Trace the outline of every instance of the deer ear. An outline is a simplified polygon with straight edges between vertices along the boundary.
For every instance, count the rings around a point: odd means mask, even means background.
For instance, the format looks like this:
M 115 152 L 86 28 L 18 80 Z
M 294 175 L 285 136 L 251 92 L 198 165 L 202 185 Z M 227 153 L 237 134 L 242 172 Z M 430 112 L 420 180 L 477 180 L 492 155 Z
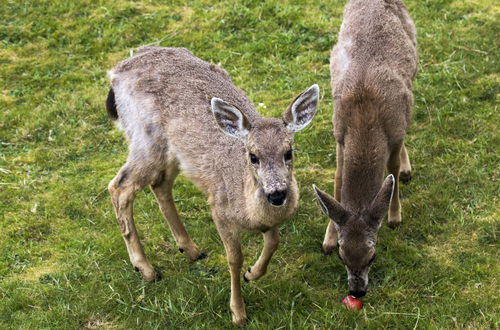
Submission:
M 307 126 L 312 120 L 316 113 L 317 107 L 319 100 L 319 87 L 316 83 L 304 92 L 297 96 L 284 113 L 283 119 L 288 129 L 293 132 L 297 132 L 301 130 Z
M 387 212 L 391 201 L 394 189 L 395 179 L 392 174 L 387 176 L 382 185 L 379 191 L 373 200 L 371 204 L 370 211 L 370 220 L 374 226 L 380 226 L 383 218 Z
M 331 196 L 325 192 L 319 189 L 313 184 L 313 188 L 316 194 L 318 201 L 323 212 L 339 226 L 343 225 L 348 219 L 349 215 L 348 211 L 344 209 L 341 204 L 337 201 Z
M 224 101 L 218 98 L 212 98 L 211 103 L 211 108 L 217 123 L 222 130 L 227 134 L 234 137 L 242 139 L 248 134 L 251 127 L 250 123 L 246 117 L 240 110 Z

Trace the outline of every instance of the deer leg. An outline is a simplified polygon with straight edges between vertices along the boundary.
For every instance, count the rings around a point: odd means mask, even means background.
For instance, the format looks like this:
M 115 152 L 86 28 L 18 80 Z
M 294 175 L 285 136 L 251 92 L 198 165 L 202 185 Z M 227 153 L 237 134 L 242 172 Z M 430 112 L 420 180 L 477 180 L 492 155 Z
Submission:
M 246 316 L 245 305 L 241 293 L 241 285 L 240 283 L 241 271 L 243 263 L 243 255 L 241 250 L 240 235 L 231 233 L 227 229 L 218 226 L 217 227 L 225 248 L 230 272 L 231 282 L 231 286 L 230 309 L 232 313 L 232 322 L 238 326 L 244 326 L 246 323 Z
M 343 163 L 343 150 L 341 145 L 337 142 L 336 147 L 337 166 L 335 174 L 335 191 L 334 195 L 335 199 L 339 202 L 341 201 L 342 177 Z M 322 247 L 324 254 L 331 254 L 337 245 L 337 234 L 335 226 L 332 220 L 330 218 L 327 228 Z
M 151 188 L 159 204 L 160 208 L 175 239 L 180 252 L 185 252 L 188 257 L 193 261 L 205 258 L 206 254 L 201 252 L 194 242 L 190 238 L 182 222 L 180 221 L 178 213 L 174 203 L 172 192 L 173 184 L 178 173 L 178 167 L 169 166 L 151 186 Z
M 389 173 L 394 175 L 395 181 L 394 185 L 394 189 L 391 200 L 389 210 L 388 221 L 388 225 L 393 228 L 397 226 L 401 223 L 401 210 L 399 196 L 399 183 L 400 161 L 400 155 L 402 147 L 401 145 L 393 149 L 390 155 L 388 162 L 387 168 Z
M 399 178 L 401 182 L 405 184 L 409 183 L 409 180 L 410 182 L 412 177 L 411 174 L 411 170 L 412 170 L 409 157 L 406 149 L 404 143 L 403 145 L 400 154 L 400 165 Z
M 140 272 L 145 281 L 152 281 L 157 279 L 156 274 L 152 266 L 148 260 L 145 254 L 136 229 L 133 218 L 133 202 L 136 194 L 145 186 L 145 182 L 144 178 L 137 175 L 138 171 L 134 171 L 132 166 L 128 164 L 123 166 L 114 179 L 110 183 L 108 187 L 112 200 L 116 214 L 117 220 L 124 240 L 126 245 L 130 260 L 135 269 Z
M 336 229 L 332 220 L 330 219 L 328 223 L 323 243 L 322 244 L 322 249 L 324 253 L 328 255 L 332 253 L 335 248 L 337 244 L 337 234 Z
M 263 233 L 264 241 L 264 246 L 260 256 L 254 266 L 250 267 L 246 273 L 245 272 L 244 279 L 247 281 L 260 279 L 258 278 L 262 277 L 266 273 L 268 265 L 272 256 L 277 249 L 278 248 L 280 236 L 279 235 L 279 231 L 277 227 L 274 227 Z

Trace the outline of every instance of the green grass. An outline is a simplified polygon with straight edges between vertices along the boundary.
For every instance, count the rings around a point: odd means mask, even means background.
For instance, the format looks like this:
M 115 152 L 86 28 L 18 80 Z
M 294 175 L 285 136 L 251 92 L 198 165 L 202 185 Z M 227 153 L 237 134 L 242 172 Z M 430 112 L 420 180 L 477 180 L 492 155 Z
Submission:
M 231 328 L 229 308 L 229 278 L 224 251 L 213 224 L 204 196 L 181 176 L 175 188 L 176 202 L 192 238 L 210 257 L 193 265 L 179 254 L 149 189 L 139 194 L 135 204 L 136 221 L 149 259 L 163 274 L 163 281 L 145 284 L 132 269 L 114 215 L 106 187 L 126 158 L 126 142 L 106 117 L 104 104 L 107 88 L 106 70 L 129 55 L 130 49 L 145 44 L 186 47 L 203 59 L 220 64 L 231 74 L 236 85 L 245 90 L 264 115 L 278 116 L 298 92 L 316 82 L 322 89 L 322 103 L 313 124 L 296 137 L 296 173 L 302 196 L 298 214 L 281 228 L 282 243 L 263 279 L 243 286 L 250 328 L 500 328 L 499 247 L 499 98 L 500 84 L 498 44 L 500 10 L 493 0 L 406 0 L 417 26 L 420 58 L 414 91 L 415 101 L 414 118 L 408 133 L 407 145 L 414 168 L 414 180 L 402 189 L 403 225 L 394 231 L 382 226 L 378 248 L 378 258 L 370 274 L 370 289 L 362 312 L 346 311 L 339 301 L 347 292 L 346 273 L 338 258 L 319 253 L 327 222 L 314 201 L 310 186 L 315 183 L 332 193 L 335 157 L 331 126 L 332 104 L 329 82 L 329 53 L 336 40 L 345 1 L 243 1 L 239 2 L 179 1 L 25 1 L 3 0 L 0 13 L 0 328 Z M 254 234 L 245 236 L 245 265 L 251 265 L 260 251 L 262 239 Z

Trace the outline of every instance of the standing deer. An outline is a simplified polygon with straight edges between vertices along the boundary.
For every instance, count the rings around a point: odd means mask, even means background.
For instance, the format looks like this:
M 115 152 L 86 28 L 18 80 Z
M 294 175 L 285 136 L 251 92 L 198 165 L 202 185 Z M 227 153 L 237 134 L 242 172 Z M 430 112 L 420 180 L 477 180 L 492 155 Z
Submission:
M 240 239 L 242 232 L 263 232 L 264 247 L 256 263 L 244 275 L 245 280 L 256 280 L 265 274 L 270 258 L 278 247 L 279 237 L 278 226 L 293 215 L 297 207 L 299 196 L 297 184 L 293 174 L 293 134 L 306 127 L 315 116 L 320 90 L 316 84 L 295 98 L 280 119 L 261 117 L 243 92 L 234 86 L 228 73 L 219 67 L 201 60 L 183 48 L 142 47 L 135 56 L 120 63 L 110 71 L 111 86 L 107 101 L 107 107 L 110 117 L 118 121 L 125 132 L 129 143 L 128 160 L 108 186 L 119 224 L 132 264 L 146 281 L 153 281 L 157 275 L 145 254 L 134 225 L 132 208 L 134 197 L 145 185 L 150 185 L 175 239 L 180 252 L 184 252 L 192 261 L 206 257 L 188 235 L 177 213 L 172 194 L 173 183 L 180 170 L 200 189 L 207 194 L 213 219 L 226 251 L 231 278 L 231 291 L 230 306 L 233 322 L 240 326 L 246 323 L 245 305 L 241 295 L 240 277 L 243 261 Z
M 336 147 L 337 166 L 335 177 L 335 199 L 314 186 L 322 210 L 330 219 L 323 244 L 324 253 L 330 254 L 337 244 L 340 257 L 347 269 L 350 294 L 359 297 L 366 294 L 369 269 L 375 257 L 375 248 L 379 230 L 384 216 L 389 210 L 388 223 L 392 228 L 401 223 L 398 181 L 408 182 L 411 177 L 411 168 L 407 152 L 403 142 L 412 112 L 412 82 L 417 70 L 416 32 L 414 24 L 401 0 L 351 0 L 346 6 L 338 42 L 331 54 L 331 74 L 335 111 L 333 122 Z M 391 174 L 384 181 L 384 168 Z

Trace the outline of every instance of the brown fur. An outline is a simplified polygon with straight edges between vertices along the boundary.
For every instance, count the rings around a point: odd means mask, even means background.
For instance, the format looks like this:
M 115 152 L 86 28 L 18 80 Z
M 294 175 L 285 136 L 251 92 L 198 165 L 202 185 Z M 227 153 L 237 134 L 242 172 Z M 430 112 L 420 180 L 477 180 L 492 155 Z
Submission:
M 225 247 L 231 275 L 231 307 L 234 324 L 245 324 L 246 314 L 240 287 L 240 275 L 243 263 L 240 240 L 241 233 L 248 231 L 264 231 L 264 249 L 256 263 L 245 275 L 246 280 L 256 280 L 265 273 L 271 256 L 278 246 L 279 236 L 278 226 L 293 215 L 298 205 L 298 189 L 293 173 L 293 162 L 284 160 L 284 154 L 292 148 L 294 132 L 310 122 L 315 112 L 319 91 L 316 85 L 300 95 L 299 100 L 293 103 L 294 107 L 286 110 L 283 119 L 262 118 L 242 91 L 235 87 L 226 71 L 219 67 L 200 60 L 185 49 L 153 47 L 144 47 L 133 57 L 118 64 L 110 73 L 119 123 L 126 133 L 129 143 L 129 156 L 127 162 L 108 186 L 132 265 L 140 271 L 144 279 L 149 281 L 155 279 L 156 273 L 145 255 L 133 222 L 132 207 L 134 197 L 145 185 L 150 185 L 179 247 L 190 259 L 195 260 L 205 256 L 188 235 L 173 203 L 172 186 L 180 170 L 207 195 L 214 221 Z M 258 164 L 252 164 L 249 158 L 250 153 L 259 159 Z M 272 196 L 279 196 L 272 203 L 283 203 L 278 206 L 270 205 Z M 281 192 L 286 192 L 286 199 L 282 198 Z
M 338 43 L 331 53 L 331 70 L 335 112 L 333 120 L 334 132 L 337 144 L 337 168 L 335 178 L 335 199 L 340 203 L 334 203 L 326 193 L 317 193 L 332 220 L 328 226 L 322 249 L 330 254 L 336 245 L 338 234 L 339 255 L 348 268 L 349 288 L 354 295 L 363 295 L 366 291 L 370 261 L 374 258 L 377 235 L 382 218 L 389 208 L 388 224 L 396 227 L 401 221 L 398 182 L 400 175 L 406 180 L 410 177 L 411 168 L 403 141 L 412 113 L 412 80 L 416 74 L 417 62 L 415 27 L 402 0 L 351 0 L 346 6 Z M 377 203 L 377 196 L 386 196 L 392 193 L 392 181 L 395 185 L 391 200 L 379 198 Z M 393 176 L 383 180 L 385 167 Z M 345 213 L 333 209 L 342 209 Z

